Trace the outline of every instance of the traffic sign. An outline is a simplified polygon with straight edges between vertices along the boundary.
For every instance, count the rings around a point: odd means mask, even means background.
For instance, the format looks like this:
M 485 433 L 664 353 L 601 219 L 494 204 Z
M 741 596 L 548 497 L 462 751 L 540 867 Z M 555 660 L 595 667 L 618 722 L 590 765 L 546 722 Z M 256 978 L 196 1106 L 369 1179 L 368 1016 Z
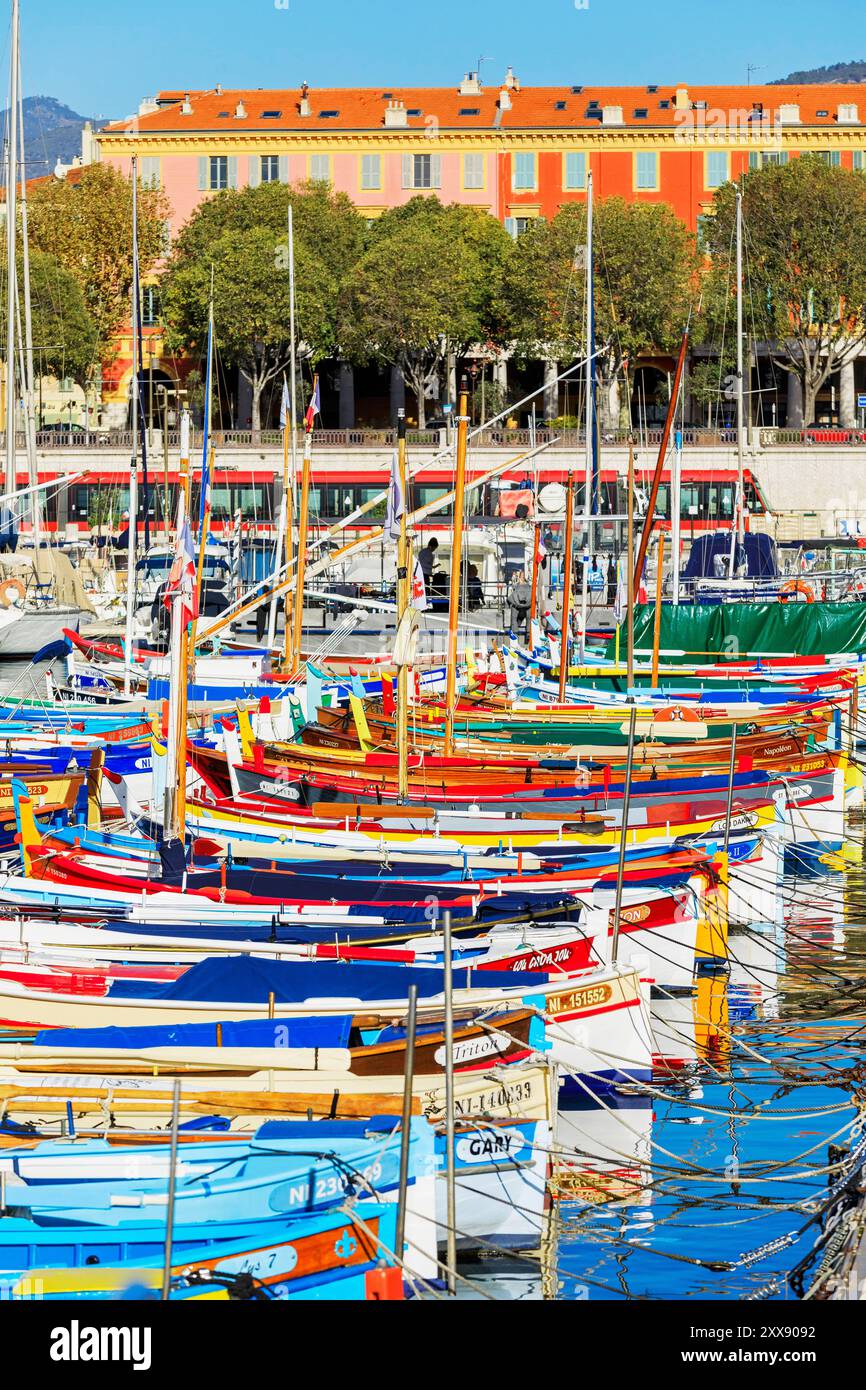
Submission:
M 866 409 L 866 394 L 858 394 L 858 409 Z

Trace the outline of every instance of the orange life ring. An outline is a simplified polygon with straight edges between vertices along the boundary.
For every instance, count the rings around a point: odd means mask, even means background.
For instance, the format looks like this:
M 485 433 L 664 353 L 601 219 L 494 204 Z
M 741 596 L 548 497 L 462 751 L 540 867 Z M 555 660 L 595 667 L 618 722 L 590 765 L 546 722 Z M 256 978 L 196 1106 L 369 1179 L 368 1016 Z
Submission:
M 806 603 L 815 603 L 815 595 L 811 586 L 803 581 L 798 579 L 792 579 L 783 584 L 779 596 L 779 601 L 783 603 L 788 602 L 791 597 L 797 594 L 801 594 L 805 599 Z
M 18 578 L 11 578 L 0 582 L 0 607 L 7 609 L 11 607 L 16 596 L 23 602 L 26 594 L 25 585 Z

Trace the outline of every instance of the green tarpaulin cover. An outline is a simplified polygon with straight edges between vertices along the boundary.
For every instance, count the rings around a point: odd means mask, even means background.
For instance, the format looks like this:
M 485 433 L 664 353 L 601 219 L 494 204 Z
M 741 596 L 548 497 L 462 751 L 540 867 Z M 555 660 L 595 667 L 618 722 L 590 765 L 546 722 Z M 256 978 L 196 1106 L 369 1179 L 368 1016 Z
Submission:
M 661 606 L 660 655 L 665 663 L 701 664 L 706 661 L 739 661 L 758 656 L 815 656 L 866 653 L 866 603 L 805 603 L 792 601 L 787 603 Z M 655 606 L 646 604 L 635 609 L 635 653 L 640 657 L 652 653 Z M 607 646 L 608 659 L 615 659 L 616 649 L 613 639 Z

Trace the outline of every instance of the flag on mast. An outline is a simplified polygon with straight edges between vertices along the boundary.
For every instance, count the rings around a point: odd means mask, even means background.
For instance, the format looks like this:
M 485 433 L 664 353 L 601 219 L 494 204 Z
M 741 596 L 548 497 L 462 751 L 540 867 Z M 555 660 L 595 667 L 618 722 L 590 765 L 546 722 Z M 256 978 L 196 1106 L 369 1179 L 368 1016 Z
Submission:
M 198 618 L 199 608 L 197 585 L 197 568 L 195 548 L 188 520 L 184 519 L 183 524 L 178 533 L 174 559 L 163 601 L 165 607 L 171 611 L 175 597 L 180 596 L 182 625 L 185 628 Z
M 288 386 L 284 379 L 280 416 L 280 429 L 284 431 L 287 427 L 289 420 L 291 405 Z
M 411 606 L 419 612 L 424 612 L 428 610 L 429 606 L 424 575 L 421 567 L 420 560 L 417 559 L 413 577 L 411 599 Z
M 311 433 L 314 427 L 316 418 L 321 412 L 320 386 L 318 374 L 314 378 L 313 391 L 309 406 L 306 415 L 306 429 L 307 433 Z
M 399 539 L 401 532 L 401 520 L 405 513 L 405 500 L 400 473 L 398 452 L 394 451 L 392 463 L 392 468 L 388 495 L 386 529 L 391 539 L 395 540 Z

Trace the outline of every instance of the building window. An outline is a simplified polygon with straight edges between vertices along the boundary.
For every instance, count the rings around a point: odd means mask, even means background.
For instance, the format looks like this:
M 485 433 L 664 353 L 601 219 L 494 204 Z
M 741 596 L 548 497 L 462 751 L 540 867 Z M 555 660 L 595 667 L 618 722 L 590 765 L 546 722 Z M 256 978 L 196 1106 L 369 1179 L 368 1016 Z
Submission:
M 516 240 L 530 229 L 535 219 L 527 217 L 510 217 L 505 219 L 504 228 L 512 238 Z
M 422 189 L 437 189 L 441 187 L 441 159 L 440 155 L 422 154 L 403 156 L 403 188 Z
M 480 190 L 485 188 L 485 156 L 480 153 L 471 153 L 464 155 L 464 187 L 468 190 Z
M 209 163 L 209 187 L 211 191 L 221 191 L 229 188 L 229 156 L 211 156 Z
M 380 190 L 382 185 L 381 174 L 381 156 L 377 154 L 364 154 L 361 160 L 361 190 Z
M 331 165 L 330 156 L 326 154 L 324 155 L 319 154 L 310 156 L 309 172 L 310 180 L 315 181 L 330 182 L 331 178 Z
M 857 171 L 866 172 L 866 151 L 860 150 L 855 150 L 852 156 L 852 168 Z
M 159 324 L 161 316 L 161 300 L 159 288 L 154 285 L 145 285 L 142 289 L 141 307 L 142 315 L 142 327 L 153 327 Z
M 536 154 L 523 152 L 514 154 L 513 165 L 512 187 L 516 191 L 534 191 L 536 187 Z
M 280 181 L 280 160 L 278 155 L 266 155 L 261 157 L 261 168 L 260 177 L 262 183 L 275 183 Z
M 638 190 L 658 190 L 658 155 L 654 152 L 644 152 L 636 153 L 635 162 L 634 186 Z
M 715 150 L 707 152 L 705 159 L 705 189 L 716 189 L 728 182 L 730 178 L 729 161 L 729 155 L 727 151 L 719 151 Z
M 569 191 L 585 189 L 587 176 L 586 157 L 585 152 L 569 152 L 565 154 L 564 175 L 564 188 Z
M 145 188 L 151 188 L 155 189 L 161 187 L 161 158 L 148 156 L 142 158 L 139 162 L 139 171 L 141 186 Z
M 749 153 L 749 166 L 750 170 L 760 169 L 772 165 L 786 165 L 788 161 L 788 153 L 784 151 L 764 151 L 758 152 L 754 151 Z
M 699 250 L 708 254 L 709 250 L 709 241 L 711 232 L 712 218 L 712 214 L 702 214 L 697 217 L 696 239 Z
M 841 151 L 816 151 L 815 154 L 822 162 L 831 167 L 840 167 L 841 163 Z

